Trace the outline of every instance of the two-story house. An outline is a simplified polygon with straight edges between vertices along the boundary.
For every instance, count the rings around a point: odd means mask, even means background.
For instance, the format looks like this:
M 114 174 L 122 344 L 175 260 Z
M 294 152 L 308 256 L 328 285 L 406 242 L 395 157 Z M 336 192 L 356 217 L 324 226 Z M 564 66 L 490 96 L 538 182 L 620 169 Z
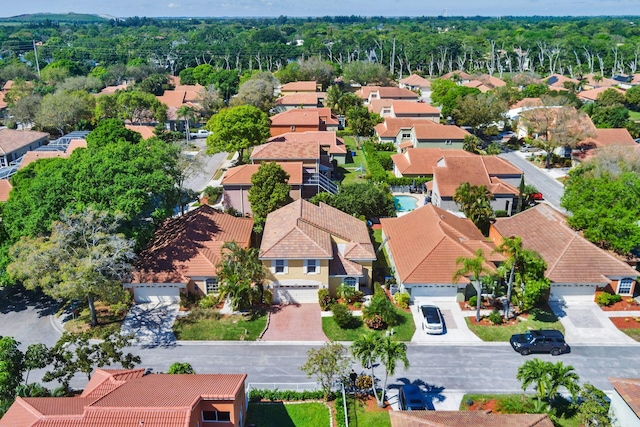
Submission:
M 301 109 L 297 108 L 284 111 L 271 117 L 271 124 L 270 128 L 271 136 L 277 136 L 284 133 L 295 132 L 324 131 L 337 131 L 339 127 L 339 122 L 337 117 L 333 115 L 330 108 L 307 108 Z

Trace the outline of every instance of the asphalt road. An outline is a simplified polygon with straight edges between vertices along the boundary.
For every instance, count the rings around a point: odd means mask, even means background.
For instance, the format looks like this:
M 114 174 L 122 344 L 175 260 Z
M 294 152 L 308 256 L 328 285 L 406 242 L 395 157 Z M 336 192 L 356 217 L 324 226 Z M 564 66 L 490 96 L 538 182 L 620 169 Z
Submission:
M 194 173 L 185 180 L 184 187 L 200 193 L 207 186 L 226 157 L 229 153 L 219 153 L 212 155 L 206 155 L 206 138 L 197 138 L 190 141 L 190 142 L 200 149 L 197 156 L 199 160 L 200 165 Z
M 524 357 L 514 352 L 507 343 L 482 343 L 478 345 L 430 345 L 408 344 L 410 367 L 406 372 L 399 366 L 395 375 L 389 381 L 390 386 L 406 382 L 423 383 L 436 392 L 519 392 L 520 384 L 515 378 L 518 367 L 533 356 Z M 142 366 L 150 368 L 155 372 L 166 372 L 170 364 L 177 361 L 190 363 L 198 373 L 247 373 L 251 383 L 307 383 L 311 381 L 299 368 L 305 362 L 307 351 L 314 346 L 305 344 L 285 344 L 249 342 L 199 343 L 188 342 L 166 347 L 153 347 L 133 346 L 128 350 L 142 357 Z M 56 303 L 45 297 L 30 292 L 4 295 L 0 301 L 0 336 L 10 335 L 21 342 L 23 348 L 32 343 L 41 342 L 52 346 L 60 335 L 51 322 L 50 314 L 55 313 Z M 548 355 L 534 356 L 551 361 L 560 361 L 574 366 L 583 383 L 588 382 L 604 390 L 611 390 L 607 377 L 640 377 L 640 360 L 637 356 L 639 345 L 621 346 L 573 346 L 571 353 L 555 357 Z M 72 383 L 72 387 L 83 388 L 88 380 L 78 375 Z M 45 371 L 36 371 L 31 374 L 30 381 L 38 381 Z M 34 302 L 26 304 L 25 297 Z M 363 369 L 356 365 L 356 369 L 359 373 Z M 378 368 L 378 376 L 383 372 Z
M 566 214 L 566 210 L 560 207 L 560 200 L 564 192 L 564 188 L 562 184 L 553 177 L 538 168 L 514 152 L 505 152 L 499 155 L 509 161 L 525 173 L 525 180 L 526 184 L 533 185 L 538 191 L 542 193 L 545 201 L 558 210 Z

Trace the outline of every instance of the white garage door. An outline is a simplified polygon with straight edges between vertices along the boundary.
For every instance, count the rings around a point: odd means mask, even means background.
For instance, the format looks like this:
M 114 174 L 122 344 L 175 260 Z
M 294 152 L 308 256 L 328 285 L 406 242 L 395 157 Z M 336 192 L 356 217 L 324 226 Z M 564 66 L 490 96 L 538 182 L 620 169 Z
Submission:
M 179 290 L 179 286 L 175 285 L 139 285 L 134 287 L 134 300 L 139 303 L 152 302 L 180 302 Z
M 584 284 L 551 284 L 550 293 L 550 299 L 555 300 L 565 297 L 572 297 L 573 299 L 578 298 L 593 301 L 596 289 L 596 285 Z
M 404 285 L 410 294 L 412 299 L 416 297 L 456 297 L 457 293 L 457 285 L 438 285 L 410 286 Z
M 274 303 L 290 304 L 303 303 L 318 303 L 318 285 L 299 285 L 297 286 L 274 286 Z

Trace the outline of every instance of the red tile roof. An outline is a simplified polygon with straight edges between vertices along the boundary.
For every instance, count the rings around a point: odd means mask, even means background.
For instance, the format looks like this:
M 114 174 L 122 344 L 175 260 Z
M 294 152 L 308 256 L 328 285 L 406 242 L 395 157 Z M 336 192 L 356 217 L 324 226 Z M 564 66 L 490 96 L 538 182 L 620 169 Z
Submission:
M 599 95 L 609 89 L 613 90 L 624 95 L 624 91 L 617 88 L 607 87 L 599 87 L 590 90 L 586 90 L 579 93 L 578 96 L 581 99 L 589 101 L 596 101 L 598 96 Z
M 321 99 L 325 97 L 325 92 L 302 92 L 288 95 L 276 99 L 275 104 L 278 105 L 300 106 L 301 105 L 305 106 L 308 105 L 317 106 L 320 98 Z
M 492 89 L 490 86 L 486 84 L 479 80 L 475 79 L 475 80 L 468 81 L 464 83 L 463 82 L 463 86 L 472 88 L 476 88 L 480 90 L 481 93 L 485 93 Z
M 518 101 L 514 104 L 509 107 L 511 109 L 523 108 L 532 107 L 540 107 L 544 105 L 544 104 L 541 98 L 522 98 L 524 99 Z
M 97 96 L 104 95 L 110 95 L 114 93 L 119 90 L 125 90 L 128 88 L 129 84 L 128 83 L 124 83 L 119 85 L 113 86 L 108 86 L 102 89 L 97 95 Z
M 495 195 L 501 194 L 518 195 L 520 190 L 502 181 L 499 177 L 500 175 L 521 176 L 523 172 L 506 160 L 496 156 L 453 156 L 449 157 L 445 153 L 444 160 L 438 167 L 434 168 L 434 182 L 441 197 L 452 197 L 456 189 L 464 182 L 468 182 L 472 185 L 484 185 Z M 459 172 L 464 170 L 464 175 Z
M 457 140 L 462 141 L 466 135 L 470 135 L 470 133 L 460 127 L 452 125 L 445 125 L 428 121 L 423 121 L 414 123 L 416 138 L 420 141 L 439 140 L 437 141 L 446 140 Z
M 616 128 L 612 129 L 593 129 L 594 136 L 585 139 L 577 144 L 578 147 L 587 147 L 602 148 L 610 146 L 630 146 L 634 147 L 638 145 L 630 134 L 626 128 Z
M 616 391 L 638 418 L 640 418 L 640 379 L 636 378 L 609 378 L 609 381 Z
M 433 116 L 439 116 L 440 112 L 438 109 L 426 103 L 420 102 L 400 100 L 390 99 L 372 99 L 368 106 L 369 111 L 381 114 L 384 108 L 390 108 L 392 113 L 397 116 L 398 115 L 417 114 Z
M 7 179 L 0 179 L 0 202 L 5 202 L 8 200 L 9 194 L 12 188 L 12 186 L 9 180 Z
M 297 82 L 292 82 L 284 84 L 281 88 L 281 92 L 291 92 L 295 91 L 300 92 L 315 92 L 317 88 L 317 83 L 314 81 L 295 81 Z
M 71 140 L 65 151 L 69 156 L 74 151 L 79 148 L 87 148 L 87 141 L 84 139 L 75 139 Z
M 125 124 L 125 127 L 130 130 L 140 133 L 143 139 L 145 140 L 155 136 L 154 128 L 153 126 L 137 125 Z
M 318 206 L 304 200 L 300 199 L 269 214 L 266 221 L 260 252 L 260 259 L 301 259 L 320 258 L 329 259 L 334 258 L 332 235 L 348 243 L 337 246 L 345 258 L 352 261 L 376 259 L 376 255 L 364 222 L 328 205 L 322 203 Z
M 606 284 L 610 281 L 607 276 L 636 277 L 639 273 L 627 264 L 583 238 L 579 233 L 569 227 L 563 215 L 545 204 L 540 204 L 535 207 L 508 218 L 498 218 L 492 226 L 501 236 L 520 236 L 525 248 L 538 252 L 548 265 L 545 275 L 552 281 L 558 283 L 589 283 Z
M 399 79 L 399 83 L 415 87 L 430 87 L 432 83 L 428 80 L 416 74 L 413 74 L 409 76 L 400 80 Z
M 8 154 L 12 152 L 41 140 L 45 140 L 49 137 L 49 133 L 27 130 L 15 130 L 6 128 L 4 129 L 0 129 L 0 154 Z
M 433 175 L 433 170 L 436 166 L 438 161 L 445 156 L 473 156 L 475 155 L 464 150 L 458 149 L 426 148 L 408 148 L 405 153 L 392 155 L 391 157 L 396 167 L 401 174 L 406 175 L 421 175 L 426 176 Z
M 376 86 L 363 86 L 356 93 L 360 98 L 364 99 L 368 99 L 371 93 L 378 92 L 378 99 L 403 99 L 416 100 L 418 99 L 418 95 L 410 90 L 405 88 L 394 87 Z
M 174 91 L 166 90 L 163 95 L 156 97 L 160 102 L 165 104 L 169 107 L 173 107 L 178 108 L 184 104 L 185 100 L 186 92 L 184 91 Z
M 61 151 L 29 151 L 25 153 L 18 167 L 18 170 L 22 169 L 26 167 L 30 164 L 40 159 L 51 158 L 68 158 L 68 153 Z
M 455 76 L 457 75 L 461 80 L 471 80 L 472 76 L 464 71 L 456 70 L 457 71 L 450 72 L 445 74 L 440 77 L 442 79 L 451 79 Z
M 216 275 L 217 265 L 221 258 L 221 248 L 224 243 L 234 241 L 243 248 L 248 248 L 250 244 L 253 220 L 248 218 L 239 218 L 221 212 L 207 205 L 203 205 L 183 216 L 168 219 L 156 233 L 154 239 L 149 246 L 140 254 L 132 283 L 187 283 L 190 277 L 197 276 L 211 277 Z
M 0 92 L 0 110 L 3 109 L 7 108 L 8 106 L 7 102 L 4 101 L 4 93 L 2 92 Z
M 292 109 L 275 115 L 271 117 L 271 126 L 320 126 L 320 120 L 324 120 L 326 124 L 338 124 L 337 118 L 331 114 L 331 108 L 306 108 L 302 109 Z
M 479 411 L 389 411 L 392 427 L 553 427 L 554 425 L 547 414 L 507 414 L 491 413 Z
M 455 263 L 458 257 L 473 257 L 476 249 L 482 248 L 485 258 L 489 260 L 487 267 L 491 269 L 496 268 L 492 261 L 498 261 L 504 259 L 501 255 L 493 252 L 495 248 L 494 244 L 486 239 L 471 220 L 457 216 L 431 204 L 427 204 L 398 218 L 381 218 L 382 229 L 395 264 L 395 268 L 402 282 L 406 284 L 440 284 L 453 283 L 453 274 L 461 267 Z M 468 278 L 460 278 L 457 283 L 469 283 Z
M 414 118 L 400 118 L 386 117 L 384 122 L 378 124 L 374 127 L 375 131 L 378 136 L 383 138 L 396 137 L 401 129 L 409 130 L 418 119 Z
M 564 89 L 564 82 L 572 82 L 576 84 L 580 83 L 578 80 L 569 78 L 563 75 L 557 74 L 552 74 L 544 79 L 545 83 L 546 83 L 551 87 L 556 90 L 560 89 Z
M 251 178 L 257 171 L 261 164 L 247 164 L 228 169 L 225 173 L 222 179 L 222 185 L 251 185 Z M 303 167 L 303 162 L 281 162 L 283 163 L 278 163 L 289 176 L 288 185 L 302 185 Z
M 346 147 L 342 139 L 337 137 L 335 132 L 331 131 L 310 131 L 306 132 L 290 132 L 270 138 L 267 143 L 254 147 L 251 156 L 251 160 L 273 160 L 296 159 L 320 159 L 320 147 L 325 148 L 329 154 L 346 154 Z

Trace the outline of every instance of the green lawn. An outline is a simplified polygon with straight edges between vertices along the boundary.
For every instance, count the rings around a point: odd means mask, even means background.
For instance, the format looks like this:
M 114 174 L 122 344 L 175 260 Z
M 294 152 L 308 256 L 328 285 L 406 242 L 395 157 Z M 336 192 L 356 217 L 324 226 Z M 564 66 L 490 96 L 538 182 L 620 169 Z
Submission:
M 479 404 L 478 410 L 484 405 L 493 400 L 497 401 L 494 412 L 511 414 L 522 413 L 538 413 L 534 411 L 534 402 L 537 398 L 533 395 L 517 394 L 464 394 L 460 407 L 461 411 L 468 410 L 470 403 L 474 403 Z M 556 403 L 554 407 L 557 416 L 555 425 L 559 427 L 580 427 L 581 425 L 577 418 L 575 409 L 571 407 L 566 400 L 560 398 L 560 402 Z
M 351 396 L 347 396 L 347 400 L 349 419 L 349 426 L 352 427 L 391 427 L 390 419 L 388 411 L 377 408 L 371 411 L 367 411 L 367 408 L 364 402 Z
M 391 265 L 385 248 L 383 250 L 377 253 L 377 259 L 374 263 L 374 269 L 383 268 L 387 269 Z M 376 252 L 382 243 L 382 229 L 373 229 L 374 244 L 374 248 Z
M 564 328 L 561 323 L 553 313 L 547 309 L 533 309 L 527 320 L 518 323 L 514 325 L 499 325 L 495 326 L 483 325 L 476 325 L 471 323 L 470 318 L 465 319 L 470 330 L 476 334 L 480 338 L 484 341 L 501 341 L 508 342 L 511 335 L 525 332 L 529 329 L 556 329 L 564 332 Z
M 321 427 L 330 425 L 330 416 L 329 409 L 322 403 L 313 402 L 315 403 L 296 403 L 292 404 L 276 403 L 249 403 L 247 417 L 247 424 L 254 424 L 258 427 Z
M 245 315 L 236 315 L 221 317 L 219 315 L 205 316 L 188 316 L 184 318 L 179 318 L 174 325 L 174 332 L 178 340 L 243 340 L 252 341 L 256 340 L 266 325 L 267 316 L 265 311 L 260 311 Z
M 640 341 L 640 329 L 636 328 L 620 328 L 620 332 L 621 331 L 626 334 L 633 339 L 637 341 Z
M 112 334 L 120 332 L 122 322 L 128 312 L 128 308 L 120 311 L 116 314 L 112 308 L 100 302 L 95 302 L 95 308 L 97 313 L 98 325 L 94 327 L 90 327 L 91 321 L 91 316 L 88 307 L 84 307 L 79 311 L 78 315 L 64 323 L 64 330 L 74 333 L 87 333 L 91 338 L 102 339 Z M 68 315 L 60 313 L 64 316 Z
M 337 325 L 332 317 L 322 317 L 322 324 L 323 330 L 328 339 L 334 341 L 353 341 L 363 334 L 370 330 L 362 322 L 358 328 L 350 329 L 342 329 Z M 414 335 L 415 329 L 415 325 L 411 313 L 408 313 L 401 310 L 397 310 L 402 319 L 400 325 L 394 326 L 394 334 L 395 338 L 401 341 L 410 341 Z M 386 331 L 381 331 L 381 333 L 386 333 Z
M 635 111 L 629 110 L 629 119 L 635 121 L 640 121 L 640 111 Z
M 355 138 L 352 135 L 343 137 L 345 144 L 355 156 L 348 159 L 345 165 L 338 168 L 338 174 L 342 184 L 350 184 L 367 182 L 364 178 L 368 169 L 368 164 L 366 159 L 362 150 L 357 149 Z M 363 170 L 355 170 L 359 168 Z

